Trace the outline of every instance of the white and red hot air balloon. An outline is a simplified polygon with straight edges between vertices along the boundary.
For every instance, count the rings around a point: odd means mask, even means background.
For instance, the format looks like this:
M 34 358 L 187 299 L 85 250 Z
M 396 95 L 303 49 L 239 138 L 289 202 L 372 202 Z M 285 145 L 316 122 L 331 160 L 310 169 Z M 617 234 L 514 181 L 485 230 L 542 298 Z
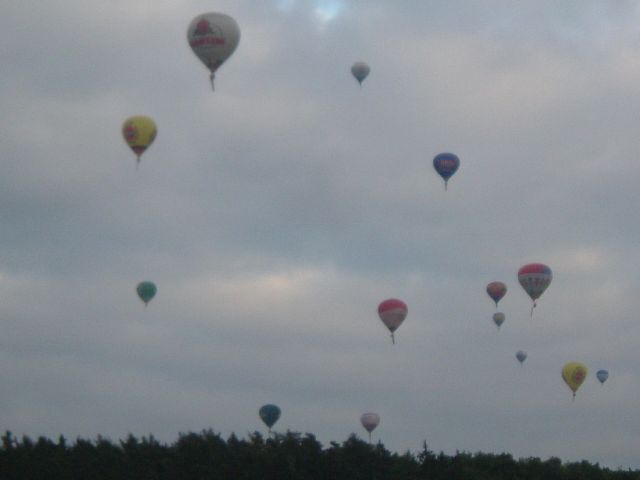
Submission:
M 214 80 L 215 74 L 218 69 L 233 53 L 237 47 L 240 37 L 240 30 L 238 25 L 234 19 L 226 14 L 212 12 L 199 15 L 193 19 L 188 28 L 187 37 L 190 46 L 195 54 L 210 71 L 210 77 L 212 88 L 214 87 Z
M 380 303 L 378 307 L 378 313 L 381 320 L 391 333 L 392 343 L 395 343 L 394 333 L 406 318 L 408 311 L 407 305 L 403 301 L 392 298 L 393 299 L 388 299 Z

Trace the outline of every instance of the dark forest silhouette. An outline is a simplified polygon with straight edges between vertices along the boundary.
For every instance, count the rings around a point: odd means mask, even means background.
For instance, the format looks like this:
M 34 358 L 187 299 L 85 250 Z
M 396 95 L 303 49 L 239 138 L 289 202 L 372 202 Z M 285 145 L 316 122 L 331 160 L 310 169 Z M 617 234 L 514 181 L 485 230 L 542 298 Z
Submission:
M 203 480 L 207 479 L 254 480 L 424 480 L 577 480 L 640 479 L 640 471 L 611 470 L 586 461 L 563 464 L 560 459 L 553 457 L 543 461 L 538 458 L 514 459 L 509 453 L 495 454 L 457 452 L 451 456 L 430 451 L 425 443 L 419 453 L 393 454 L 380 443 L 372 445 L 353 435 L 341 444 L 332 441 L 326 448 L 311 434 L 294 433 L 274 434 L 267 438 L 256 432 L 243 439 L 232 435 L 226 440 L 210 429 L 199 433 L 181 434 L 174 444 L 163 444 L 151 436 L 138 438 L 132 435 L 116 443 L 100 436 L 95 440 L 78 439 L 71 444 L 62 436 L 56 441 L 41 437 L 34 441 L 27 436 L 17 440 L 9 431 L 3 436 L 0 451 L 0 480 L 52 480 L 80 479 L 95 480 Z

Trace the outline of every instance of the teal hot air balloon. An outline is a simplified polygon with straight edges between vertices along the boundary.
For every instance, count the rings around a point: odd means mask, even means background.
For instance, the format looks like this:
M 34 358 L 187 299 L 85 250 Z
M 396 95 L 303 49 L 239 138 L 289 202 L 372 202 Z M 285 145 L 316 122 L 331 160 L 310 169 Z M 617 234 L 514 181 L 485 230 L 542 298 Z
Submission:
M 154 297 L 156 295 L 157 289 L 156 285 L 152 282 L 148 281 L 143 281 L 138 284 L 136 288 L 137 293 L 140 299 L 144 302 L 145 306 L 149 305 L 148 304 Z
M 271 433 L 271 428 L 278 420 L 280 418 L 281 412 L 280 408 L 276 405 L 272 404 L 267 404 L 262 406 L 259 410 L 259 415 L 261 419 L 269 429 L 269 433 Z

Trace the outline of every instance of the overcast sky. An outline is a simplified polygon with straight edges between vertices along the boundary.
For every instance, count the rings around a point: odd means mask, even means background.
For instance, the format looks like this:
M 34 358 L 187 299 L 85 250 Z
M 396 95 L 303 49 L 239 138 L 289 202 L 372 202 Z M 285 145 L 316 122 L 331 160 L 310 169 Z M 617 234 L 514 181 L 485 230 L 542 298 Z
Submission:
M 314 433 L 323 444 L 366 433 L 358 423 L 361 412 L 376 411 L 382 420 L 373 437 L 395 452 L 418 451 L 425 440 L 435 452 L 478 451 L 599 462 L 607 467 L 640 468 L 639 233 L 640 8 L 635 1 L 481 1 L 281 0 L 263 1 L 87 0 L 5 1 L 0 8 L 0 105 L 0 428 L 18 435 L 121 438 L 130 433 L 174 441 L 179 433 L 212 428 L 224 436 L 265 430 L 256 412 L 263 403 L 277 403 L 284 413 L 274 429 Z M 234 16 L 242 31 L 238 49 L 219 70 L 213 94 L 206 70 L 187 46 L 186 29 L 193 17 L 211 10 Z M 135 157 L 121 138 L 122 121 L 135 113 L 152 116 L 159 132 L 136 172 Z M 528 262 L 546 262 L 555 276 L 530 319 L 530 300 L 517 282 L 517 268 Z M 389 297 L 402 298 L 410 309 L 393 345 L 377 314 L 377 303 Z M 564 362 L 583 361 L 591 369 L 574 402 L 559 374 Z M 457 153 L 462 163 L 446 191 L 431 164 L 435 154 L 445 151 Z M 491 321 L 495 308 L 484 288 L 489 281 L 503 280 L 510 290 L 499 304 L 507 319 L 499 332 Z M 154 280 L 159 292 L 146 309 L 134 292 L 139 280 Z M 361 90 L 349 72 L 353 61 L 367 61 L 372 69 Z M 607 368 L 611 378 L 601 387 L 594 372 Z M 522 367 L 514 357 L 521 348 L 529 354 Z

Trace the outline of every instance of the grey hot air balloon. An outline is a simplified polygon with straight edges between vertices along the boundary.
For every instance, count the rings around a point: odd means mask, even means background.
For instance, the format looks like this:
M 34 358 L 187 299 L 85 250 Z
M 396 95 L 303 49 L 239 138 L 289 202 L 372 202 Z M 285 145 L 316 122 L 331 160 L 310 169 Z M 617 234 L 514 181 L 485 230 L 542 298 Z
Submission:
M 360 420 L 362 425 L 367 431 L 369 435 L 369 441 L 371 441 L 371 434 L 375 429 L 378 425 L 380 421 L 380 416 L 376 413 L 372 412 L 368 412 L 361 415 Z
M 359 61 L 354 63 L 351 68 L 351 73 L 356 79 L 359 83 L 361 85 L 370 72 L 370 68 L 367 63 Z

